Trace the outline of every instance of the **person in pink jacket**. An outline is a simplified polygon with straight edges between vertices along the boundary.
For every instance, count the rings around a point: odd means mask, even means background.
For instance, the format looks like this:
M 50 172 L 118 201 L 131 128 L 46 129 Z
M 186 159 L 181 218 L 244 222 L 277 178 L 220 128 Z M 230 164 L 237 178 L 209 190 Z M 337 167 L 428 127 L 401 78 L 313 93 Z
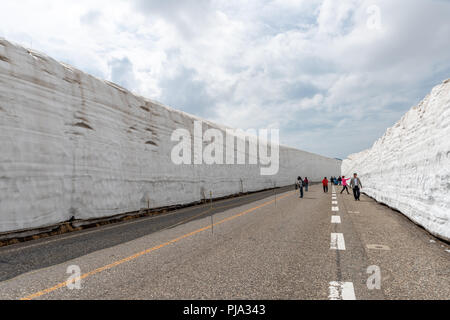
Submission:
M 348 194 L 350 194 L 348 188 L 348 186 L 347 181 L 351 179 L 351 178 L 346 179 L 345 176 L 342 176 L 342 180 L 343 190 L 342 189 L 341 194 L 346 190 Z

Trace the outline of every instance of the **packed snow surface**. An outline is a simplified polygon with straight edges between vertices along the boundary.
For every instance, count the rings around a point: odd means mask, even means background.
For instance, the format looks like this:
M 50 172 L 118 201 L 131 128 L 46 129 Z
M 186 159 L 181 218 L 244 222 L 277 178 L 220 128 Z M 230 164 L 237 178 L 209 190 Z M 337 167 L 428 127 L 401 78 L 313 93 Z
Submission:
M 280 172 L 274 176 L 262 176 L 259 165 L 175 165 L 171 160 L 171 151 L 177 143 L 170 140 L 175 129 L 183 128 L 192 133 L 197 118 L 135 95 L 117 85 L 101 80 L 58 62 L 42 54 L 34 52 L 0 39 L 0 233 L 43 227 L 72 219 L 82 220 L 105 217 L 137 211 L 143 208 L 193 203 L 209 197 L 211 190 L 214 198 L 224 196 L 293 184 L 297 176 L 308 176 L 311 181 L 321 181 L 324 176 L 339 175 L 341 167 L 341 161 L 281 146 L 280 151 Z M 205 121 L 205 128 L 215 128 L 224 132 L 225 128 Z
M 355 172 L 359 173 L 366 194 L 387 205 L 398 210 L 433 234 L 446 240 L 450 240 L 450 79 L 432 89 L 431 93 L 417 106 L 413 108 L 393 127 L 389 129 L 381 139 L 377 141 L 371 149 L 350 156 L 343 161 L 342 172 L 348 176 L 352 176 Z

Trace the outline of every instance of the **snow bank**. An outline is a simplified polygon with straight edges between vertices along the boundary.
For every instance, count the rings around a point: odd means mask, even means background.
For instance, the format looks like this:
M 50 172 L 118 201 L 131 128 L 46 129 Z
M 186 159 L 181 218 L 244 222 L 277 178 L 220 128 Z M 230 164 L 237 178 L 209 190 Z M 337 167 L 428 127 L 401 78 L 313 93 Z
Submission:
M 361 178 L 365 193 L 379 201 L 399 210 L 411 219 L 435 235 L 450 241 L 450 79 L 435 87 L 430 94 L 416 107 L 411 110 L 393 127 L 389 129 L 381 139 L 377 141 L 371 149 L 350 156 L 343 162 L 342 172 L 348 176 L 357 171 Z
M 74 218 L 81 220 L 106 217 L 147 208 L 149 200 L 151 208 L 190 203 L 202 200 L 211 190 L 216 197 L 251 191 L 292 184 L 298 175 L 307 176 L 313 181 L 320 181 L 324 176 L 339 175 L 341 162 L 336 160 L 285 147 L 280 148 L 280 170 L 277 176 L 260 176 L 260 166 L 252 165 L 174 165 L 171 160 L 171 151 L 176 142 L 171 142 L 171 135 L 175 129 L 184 128 L 192 132 L 197 118 L 135 95 L 117 85 L 97 79 L 39 53 L 33 52 L 0 39 L 0 233 L 48 226 Z M 226 130 L 216 124 L 205 122 L 205 127 Z

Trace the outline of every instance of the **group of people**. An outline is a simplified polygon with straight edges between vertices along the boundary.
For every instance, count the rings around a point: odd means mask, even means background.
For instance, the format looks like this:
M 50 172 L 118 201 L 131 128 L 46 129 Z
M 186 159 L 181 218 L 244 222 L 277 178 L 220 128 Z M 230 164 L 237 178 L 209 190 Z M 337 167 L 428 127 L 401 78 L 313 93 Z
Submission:
M 347 194 L 350 194 L 348 187 L 349 186 L 348 181 L 351 180 L 350 183 L 350 187 L 352 188 L 355 200 L 356 201 L 360 201 L 361 189 L 363 188 L 362 185 L 361 181 L 357 174 L 358 173 L 355 173 L 353 178 L 347 178 L 344 176 L 338 178 L 334 177 L 331 177 L 331 180 L 332 184 L 338 185 L 338 184 L 343 186 L 343 188 L 341 192 L 340 191 L 341 195 L 344 191 L 347 191 Z M 326 176 L 322 182 L 324 192 L 327 193 L 329 192 L 329 186 L 330 180 L 329 182 Z
M 335 178 L 337 177 L 332 177 L 330 178 L 331 184 L 338 186 L 336 185 L 341 185 L 342 183 L 342 179 L 341 177 Z
M 297 179 L 296 188 L 300 190 L 300 198 L 303 198 L 304 196 L 304 191 L 307 192 L 308 192 L 309 188 L 309 181 L 307 177 L 304 178 L 306 179 L 302 179 L 302 177 L 298 177 Z
M 361 181 L 356 172 L 353 178 L 347 178 L 344 176 L 335 177 L 331 177 L 331 183 L 337 185 L 342 185 L 343 187 L 341 194 L 345 191 L 350 194 L 348 187 L 350 185 L 353 191 L 355 201 L 360 201 L 362 185 Z M 300 198 L 304 198 L 304 192 L 308 192 L 309 186 L 309 181 L 307 177 L 303 178 L 298 176 L 296 184 L 296 189 L 300 189 Z M 326 176 L 322 182 L 324 193 L 329 193 L 329 185 L 330 181 L 329 181 Z M 348 181 L 351 180 L 349 184 Z

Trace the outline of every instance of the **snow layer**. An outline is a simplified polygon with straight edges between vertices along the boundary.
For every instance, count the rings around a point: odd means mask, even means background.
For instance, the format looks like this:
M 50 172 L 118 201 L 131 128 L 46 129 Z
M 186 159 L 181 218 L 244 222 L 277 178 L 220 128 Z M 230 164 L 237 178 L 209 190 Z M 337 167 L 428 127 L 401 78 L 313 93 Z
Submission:
M 261 176 L 259 165 L 187 165 L 177 166 L 171 162 L 171 151 L 176 142 L 171 142 L 171 135 L 175 129 L 184 128 L 192 132 L 197 118 L 135 95 L 117 85 L 97 79 L 39 53 L 34 52 L 0 39 L 0 233 L 43 227 L 66 221 L 72 218 L 84 220 L 111 216 L 147 208 L 149 200 L 151 208 L 190 203 L 202 200 L 212 190 L 214 198 L 249 191 L 256 191 L 273 187 L 293 184 L 298 175 L 309 177 L 311 181 L 320 181 L 324 176 L 339 175 L 341 166 L 340 161 L 285 147 L 280 147 L 280 170 L 277 176 Z M 208 128 L 226 129 L 213 123 L 205 122 Z
M 433 234 L 446 240 L 450 240 L 450 79 L 432 89 L 431 93 L 417 106 L 413 108 L 393 127 L 389 129 L 381 139 L 377 141 L 371 149 L 350 156 L 343 161 L 342 170 L 343 174 L 350 176 L 355 172 L 359 173 L 366 194 L 387 205 L 398 210 Z

